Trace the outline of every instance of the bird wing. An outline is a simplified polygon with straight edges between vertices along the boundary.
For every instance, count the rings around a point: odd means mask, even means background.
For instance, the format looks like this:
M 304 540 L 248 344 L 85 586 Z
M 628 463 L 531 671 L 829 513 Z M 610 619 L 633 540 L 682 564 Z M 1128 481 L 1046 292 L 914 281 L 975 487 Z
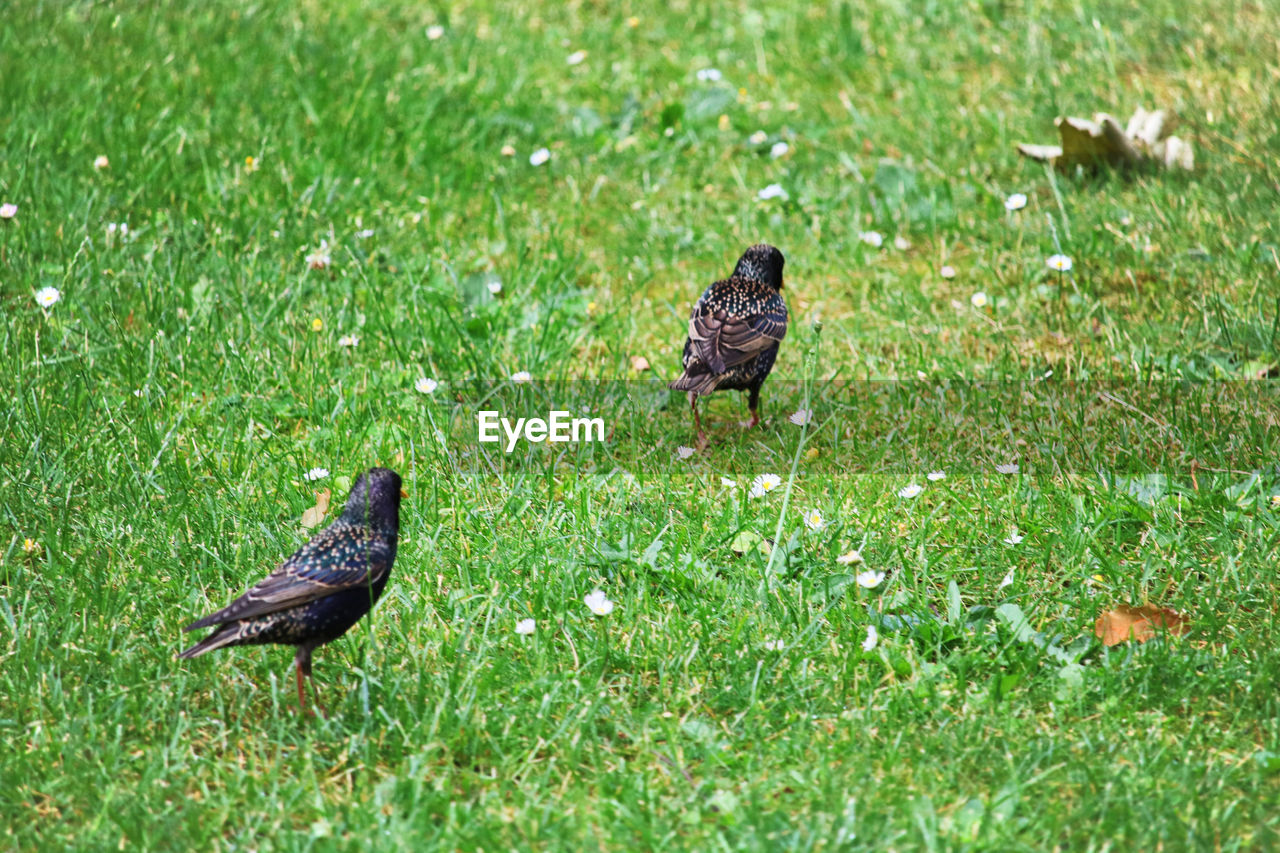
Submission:
M 724 373 L 731 367 L 749 360 L 784 339 L 787 328 L 787 309 L 781 295 L 764 285 L 751 282 L 747 285 L 737 284 L 743 290 L 738 297 L 748 310 L 740 312 L 711 307 L 719 300 L 703 297 L 697 304 L 689 322 L 689 337 L 699 357 L 716 374 Z M 716 285 L 731 284 L 732 280 Z
M 381 580 L 389 570 L 393 557 L 390 544 L 384 537 L 371 537 L 363 526 L 335 524 L 318 534 L 268 576 L 226 607 L 185 627 L 186 631 L 217 624 L 246 619 L 288 609 L 349 589 L 367 587 Z

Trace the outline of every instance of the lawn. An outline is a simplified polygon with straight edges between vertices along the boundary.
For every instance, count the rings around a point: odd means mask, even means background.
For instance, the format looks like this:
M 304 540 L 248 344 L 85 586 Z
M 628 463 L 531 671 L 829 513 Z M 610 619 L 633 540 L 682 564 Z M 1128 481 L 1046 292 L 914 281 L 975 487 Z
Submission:
M 1265 850 L 1280 845 L 1279 497 L 1280 143 L 1280 18 L 1264 4 L 1241 2 L 972 2 L 739 4 L 92 3 L 29 1 L 0 30 L 0 205 L 0 351 L 11 391 L 0 417 L 0 837 L 5 849 Z M 301 518 L 326 489 L 339 506 L 355 474 L 376 464 L 404 475 L 400 549 L 387 593 L 368 619 L 315 657 L 328 720 L 298 713 L 288 647 L 245 647 L 180 662 L 184 625 L 229 601 L 310 538 Z M 711 441 L 698 450 L 686 401 L 670 394 L 692 300 L 761 240 L 785 252 L 790 329 L 752 432 L 736 392 L 703 403 Z M 1197 151 L 1192 173 L 1055 174 L 1015 153 L 1015 142 L 1053 142 L 1055 116 L 1166 107 Z M 479 409 L 528 418 L 559 409 L 605 421 L 605 441 L 501 447 L 476 441 Z M 1105 646 L 1094 634 L 1101 613 L 1146 603 L 1177 612 L 1150 640 Z M 615 606 L 596 616 L 583 599 L 599 588 Z

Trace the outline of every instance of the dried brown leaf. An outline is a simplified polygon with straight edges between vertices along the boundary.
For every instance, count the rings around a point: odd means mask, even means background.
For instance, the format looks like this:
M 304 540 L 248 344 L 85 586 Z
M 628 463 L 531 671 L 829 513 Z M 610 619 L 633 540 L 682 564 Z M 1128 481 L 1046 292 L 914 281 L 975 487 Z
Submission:
M 304 528 L 309 529 L 316 527 L 322 522 L 329 508 L 331 497 L 330 489 L 325 489 L 316 493 L 316 505 L 304 511 L 301 520 L 301 524 Z
M 1169 134 L 1170 123 L 1165 112 L 1138 109 L 1124 128 L 1111 116 L 1104 113 L 1095 113 L 1092 119 L 1073 117 L 1058 117 L 1055 121 L 1061 145 L 1018 144 L 1017 148 L 1025 157 L 1050 163 L 1063 171 L 1079 167 L 1092 168 L 1105 163 L 1118 168 L 1135 167 L 1150 163 L 1169 168 L 1193 169 L 1194 153 L 1189 143 Z
M 1095 634 L 1107 646 L 1113 646 L 1127 641 L 1145 642 L 1155 636 L 1157 629 L 1162 629 L 1175 636 L 1185 635 L 1190 630 L 1187 617 L 1171 609 L 1148 603 L 1138 607 L 1124 605 L 1102 612 L 1095 623 Z

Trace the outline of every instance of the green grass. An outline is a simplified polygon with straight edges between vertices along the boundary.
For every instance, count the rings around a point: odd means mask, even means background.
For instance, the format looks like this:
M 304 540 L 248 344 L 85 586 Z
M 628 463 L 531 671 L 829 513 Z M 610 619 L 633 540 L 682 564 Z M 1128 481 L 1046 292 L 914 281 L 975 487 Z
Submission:
M 1280 173 L 1275 16 L 1260 3 L 1142 3 L 801 4 L 774 12 L 733 5 L 455 6 L 29 3 L 0 32 L 0 200 L 19 207 L 0 227 L 0 356 L 11 394 L 0 415 L 0 837 L 8 849 L 1228 849 L 1278 846 L 1277 468 L 1272 427 L 1280 298 L 1275 199 Z M 227 601 L 305 541 L 301 512 L 373 463 L 398 468 L 410 492 L 393 580 L 372 617 L 316 657 L 331 720 L 296 714 L 287 648 L 238 649 L 180 662 L 181 625 Z M 741 434 L 738 396 L 711 400 L 712 446 L 688 461 L 674 456 L 692 433 L 684 401 L 667 399 L 691 300 L 758 239 L 785 251 L 792 327 L 764 396 L 764 428 Z M 1015 141 L 1051 141 L 1054 115 L 1169 107 L 1198 151 L 1194 175 L 1052 176 L 1013 153 Z M 474 442 L 474 407 L 485 397 L 512 416 L 583 407 L 610 424 L 609 442 L 502 453 Z M 1189 636 L 1105 649 L 1091 637 L 1103 608 L 1150 600 L 1189 614 Z M 835 558 L 854 547 L 886 581 L 866 591 Z M 592 618 L 581 598 L 599 586 L 618 604 L 610 617 Z M 745 486 L 765 471 L 783 476 L 779 493 L 749 499 Z M 1051 275 L 1043 259 L 1060 250 L 1075 259 L 1071 276 Z M 816 420 L 803 432 L 785 418 L 808 399 Z M 799 512 L 813 506 L 830 524 L 807 532 Z M 34 294 L 49 285 L 63 300 L 44 312 Z M 443 383 L 430 398 L 412 390 L 421 374 Z M 323 239 L 333 266 L 306 268 Z M 1002 200 L 1015 190 L 1031 202 L 1011 215 Z M 505 379 L 519 369 L 541 381 L 513 388 Z M 774 182 L 790 199 L 756 200 Z

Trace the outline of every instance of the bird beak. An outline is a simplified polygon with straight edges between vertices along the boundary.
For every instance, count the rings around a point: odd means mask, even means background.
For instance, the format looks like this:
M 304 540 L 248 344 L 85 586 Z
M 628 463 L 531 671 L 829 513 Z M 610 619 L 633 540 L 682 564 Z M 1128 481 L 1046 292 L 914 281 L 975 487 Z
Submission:
M 408 498 L 409 496 L 408 492 L 404 489 L 402 488 L 400 491 L 400 496 L 403 498 Z

